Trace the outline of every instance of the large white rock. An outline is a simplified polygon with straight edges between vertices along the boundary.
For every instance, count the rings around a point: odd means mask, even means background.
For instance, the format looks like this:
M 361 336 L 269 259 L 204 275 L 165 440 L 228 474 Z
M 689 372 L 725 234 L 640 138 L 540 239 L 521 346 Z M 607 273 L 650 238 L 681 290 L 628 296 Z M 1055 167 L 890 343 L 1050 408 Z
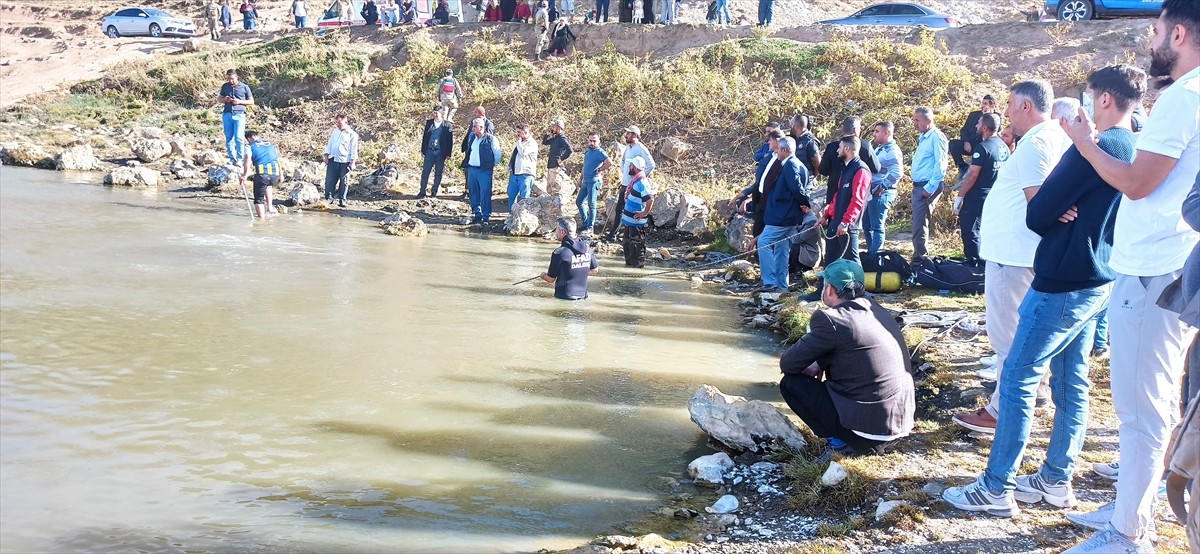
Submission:
M 725 234 L 727 243 L 738 252 L 746 252 L 752 249 L 754 245 L 753 226 L 753 220 L 749 217 L 742 215 L 737 215 L 727 224 Z
M 667 188 L 654 196 L 654 203 L 651 209 L 650 217 L 655 227 L 668 227 L 672 226 L 677 222 L 681 204 L 685 201 L 686 193 L 679 189 L 675 188 Z
M 71 147 L 59 153 L 55 159 L 55 168 L 59 170 L 84 171 L 89 171 L 99 169 L 99 162 L 94 155 L 91 145 L 85 144 Z
M 222 196 L 243 196 L 240 180 L 240 169 L 231 165 L 225 165 L 223 166 L 216 166 L 208 168 L 206 175 L 208 190 L 213 193 Z
M 191 150 L 187 145 L 185 139 L 181 137 L 176 137 L 169 141 L 171 149 L 170 155 L 173 157 L 184 158 L 190 158 L 194 155 Z
M 709 214 L 709 209 L 704 200 L 697 196 L 690 194 L 685 194 L 683 202 L 681 201 L 677 217 L 676 229 L 681 232 L 685 232 L 697 235 L 704 231 L 707 227 L 707 221 Z
M 172 150 L 171 144 L 167 140 L 140 138 L 131 140 L 130 145 L 131 150 L 136 157 L 143 162 L 150 163 L 158 160 L 171 154 Z
M 511 234 L 520 236 L 541 235 L 551 232 L 555 227 L 556 220 L 560 217 L 573 217 L 578 211 L 574 204 L 573 199 L 565 196 L 551 195 L 523 199 L 516 203 L 505 222 L 505 228 Z M 537 227 L 533 227 L 534 218 L 537 222 Z
M 666 158 L 676 162 L 691 148 L 691 145 L 675 137 L 666 137 L 660 147 L 659 152 Z
M 361 178 L 358 187 L 352 187 L 351 192 L 359 196 L 372 197 L 376 197 L 384 195 L 390 191 L 394 191 L 398 192 L 399 175 L 399 171 L 395 165 L 387 165 Z
M 158 187 L 160 180 L 160 176 L 159 172 L 151 169 L 139 167 L 118 167 L 113 169 L 110 173 L 106 175 L 104 180 L 105 184 L 115 186 L 128 186 L 137 188 L 148 187 Z
M 39 145 L 26 141 L 10 144 L 0 148 L 0 162 L 6 165 L 29 167 L 55 168 L 55 159 L 51 156 Z
M 807 443 L 796 424 L 773 406 L 760 400 L 748 400 L 743 397 L 726 395 L 711 385 L 701 385 L 689 402 L 689 412 L 692 420 L 714 439 L 736 451 L 760 452 L 777 449 L 784 446 L 801 451 Z
M 688 473 L 699 484 L 718 486 L 723 484 L 723 475 L 725 471 L 734 467 L 734 462 L 724 451 L 713 454 L 699 457 L 688 464 Z
M 398 236 L 408 236 L 421 237 L 428 234 L 428 230 L 424 222 L 406 212 L 398 212 L 389 216 L 381 221 L 380 225 L 387 234 Z
M 294 182 L 290 195 L 293 206 L 300 207 L 310 206 L 318 204 L 322 199 L 322 191 L 315 185 L 310 183 L 298 182 Z
M 224 154 L 211 150 L 207 150 L 197 154 L 196 154 L 193 160 L 197 166 L 203 167 L 222 164 L 226 162 L 227 158 Z
M 298 164 L 291 175 L 292 180 L 311 183 L 324 183 L 325 173 L 325 165 L 318 162 L 306 160 Z

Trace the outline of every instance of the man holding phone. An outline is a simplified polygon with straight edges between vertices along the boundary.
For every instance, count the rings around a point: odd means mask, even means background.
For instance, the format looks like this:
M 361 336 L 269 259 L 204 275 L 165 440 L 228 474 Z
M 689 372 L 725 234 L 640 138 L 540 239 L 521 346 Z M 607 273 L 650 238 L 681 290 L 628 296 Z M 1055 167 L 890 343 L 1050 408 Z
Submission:
M 226 72 L 226 83 L 222 85 L 219 95 L 219 100 L 224 104 L 222 119 L 225 142 L 230 164 L 236 167 L 241 167 L 246 153 L 246 144 L 244 136 L 246 125 L 246 107 L 254 104 L 252 91 L 246 84 L 241 82 L 238 73 L 233 68 Z

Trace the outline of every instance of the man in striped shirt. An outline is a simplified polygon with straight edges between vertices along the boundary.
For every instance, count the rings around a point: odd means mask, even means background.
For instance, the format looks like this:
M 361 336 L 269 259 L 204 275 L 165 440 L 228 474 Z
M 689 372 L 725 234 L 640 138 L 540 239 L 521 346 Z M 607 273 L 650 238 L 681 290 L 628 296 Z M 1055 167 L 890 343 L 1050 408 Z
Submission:
M 646 161 L 639 156 L 629 160 L 628 174 L 630 178 L 626 191 L 621 220 L 625 230 L 623 244 L 626 267 L 644 267 L 646 254 L 645 237 L 648 218 L 654 203 L 655 190 L 653 185 L 645 176 Z

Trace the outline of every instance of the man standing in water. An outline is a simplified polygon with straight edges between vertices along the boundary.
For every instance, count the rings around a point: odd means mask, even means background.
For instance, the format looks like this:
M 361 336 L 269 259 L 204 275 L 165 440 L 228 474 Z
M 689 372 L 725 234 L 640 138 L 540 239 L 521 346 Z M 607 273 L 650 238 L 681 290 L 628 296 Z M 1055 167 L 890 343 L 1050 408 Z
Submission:
M 231 165 L 241 167 L 242 161 L 245 157 L 245 147 L 244 136 L 246 124 L 246 107 L 254 104 L 252 91 L 245 83 L 241 83 L 237 70 L 231 69 L 226 72 L 226 83 L 222 85 L 219 95 L 220 101 L 224 104 L 222 119 L 227 155 Z
M 254 168 L 253 186 L 255 215 L 260 219 L 265 220 L 268 214 L 276 215 L 273 205 L 273 189 L 284 182 L 283 172 L 280 168 L 278 151 L 275 145 L 264 140 L 258 140 L 258 133 L 254 131 L 248 131 L 245 136 L 248 146 L 249 153 L 244 159 L 241 180 L 243 187 L 247 176 Z
M 541 275 L 542 280 L 555 285 L 555 298 L 567 300 L 580 300 L 588 297 L 587 286 L 588 276 L 598 274 L 598 264 L 594 253 L 586 240 L 577 236 L 575 220 L 569 218 L 559 218 L 556 222 L 555 235 L 562 245 L 554 251 L 548 270 Z

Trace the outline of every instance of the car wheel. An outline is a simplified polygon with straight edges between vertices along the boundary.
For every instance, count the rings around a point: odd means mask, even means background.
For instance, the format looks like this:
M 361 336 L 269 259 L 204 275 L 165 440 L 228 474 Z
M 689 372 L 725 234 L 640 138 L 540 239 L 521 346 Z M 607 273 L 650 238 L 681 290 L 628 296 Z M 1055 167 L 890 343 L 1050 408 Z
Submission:
M 149 27 L 149 32 L 150 36 L 155 37 L 161 37 L 162 35 L 161 27 L 157 23 L 152 23 Z
M 110 38 L 118 38 L 120 35 L 115 26 L 109 25 L 105 31 L 106 36 Z
M 1093 18 L 1094 10 L 1092 3 L 1088 0 L 1065 0 L 1060 3 L 1058 11 L 1058 20 L 1074 22 L 1075 21 L 1088 20 Z

